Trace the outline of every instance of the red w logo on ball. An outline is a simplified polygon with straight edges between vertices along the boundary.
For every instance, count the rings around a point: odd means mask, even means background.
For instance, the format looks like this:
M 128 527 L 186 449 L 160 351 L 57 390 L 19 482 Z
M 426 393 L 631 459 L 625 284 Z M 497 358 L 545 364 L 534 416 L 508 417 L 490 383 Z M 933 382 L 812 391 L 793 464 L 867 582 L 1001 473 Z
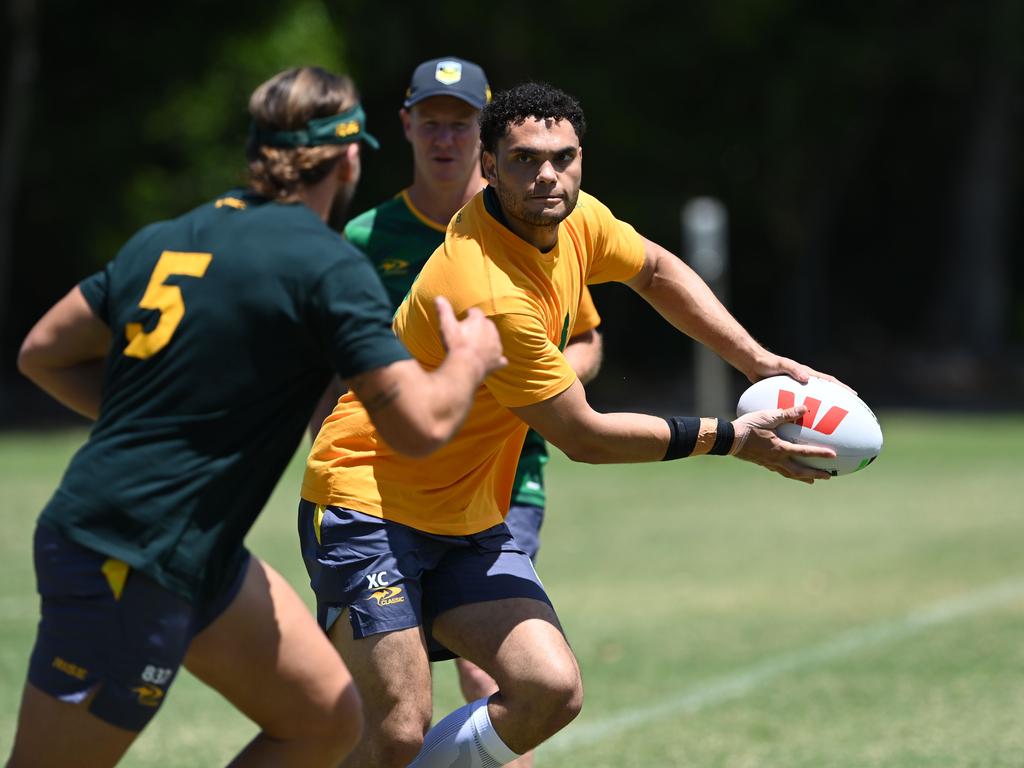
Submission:
M 821 400 L 811 397 L 805 397 L 803 404 L 808 408 L 800 425 L 826 435 L 831 435 L 841 423 L 848 413 L 848 411 L 837 406 L 831 406 L 819 422 L 815 425 L 814 420 L 821 406 Z M 795 392 L 780 389 L 778 393 L 778 408 L 786 409 L 795 406 Z

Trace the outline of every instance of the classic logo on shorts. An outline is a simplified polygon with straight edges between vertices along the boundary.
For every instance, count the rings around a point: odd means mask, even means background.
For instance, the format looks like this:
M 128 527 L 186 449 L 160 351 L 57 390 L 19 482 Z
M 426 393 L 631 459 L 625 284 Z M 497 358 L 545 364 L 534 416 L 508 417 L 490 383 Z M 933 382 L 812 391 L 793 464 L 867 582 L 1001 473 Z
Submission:
M 68 675 L 80 680 L 85 680 L 88 673 L 87 669 L 67 661 L 59 657 L 54 657 L 52 664 L 53 667 Z
M 452 85 L 460 81 L 462 77 L 462 64 L 456 61 L 446 60 L 437 63 L 435 74 L 435 79 L 445 85 Z
M 132 692 L 138 694 L 139 703 L 144 706 L 153 707 L 158 707 L 162 701 L 165 692 L 154 684 L 147 684 L 132 689 Z
M 378 606 L 384 606 L 401 603 L 405 602 L 405 596 L 400 596 L 403 590 L 399 587 L 385 587 L 383 589 L 373 592 L 368 599 L 376 599 Z

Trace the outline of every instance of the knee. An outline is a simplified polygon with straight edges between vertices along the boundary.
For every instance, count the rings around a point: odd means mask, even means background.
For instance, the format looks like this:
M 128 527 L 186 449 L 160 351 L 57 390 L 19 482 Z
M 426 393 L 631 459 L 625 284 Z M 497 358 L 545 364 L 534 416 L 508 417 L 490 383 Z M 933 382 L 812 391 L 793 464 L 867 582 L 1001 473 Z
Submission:
M 429 718 L 421 721 L 416 719 L 390 719 L 384 722 L 381 728 L 372 733 L 367 732 L 367 738 L 374 742 L 369 752 L 374 756 L 373 765 L 382 768 L 403 768 L 411 763 L 419 753 L 422 747 L 425 733 L 429 725 Z
M 543 674 L 518 687 L 517 697 L 531 712 L 532 717 L 542 721 L 546 739 L 569 724 L 581 712 L 583 701 L 583 685 L 578 667 L 573 659 L 569 658 L 563 663 L 551 666 L 543 671 Z
M 582 709 L 583 701 L 583 687 L 579 669 L 574 663 L 561 670 L 547 682 L 542 695 L 548 701 L 549 720 L 555 732 L 562 729 L 576 718 Z
M 499 689 L 496 682 L 485 672 L 475 665 L 459 658 L 456 662 L 461 690 L 466 701 L 471 702 L 494 693 Z

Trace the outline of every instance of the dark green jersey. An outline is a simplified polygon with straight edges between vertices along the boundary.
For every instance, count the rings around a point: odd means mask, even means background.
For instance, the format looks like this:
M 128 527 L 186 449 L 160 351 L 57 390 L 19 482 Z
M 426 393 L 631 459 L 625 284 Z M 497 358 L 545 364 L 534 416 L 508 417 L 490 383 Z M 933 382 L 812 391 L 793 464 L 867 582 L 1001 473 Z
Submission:
M 401 303 L 425 263 L 434 250 L 444 242 L 445 228 L 433 222 L 415 208 L 407 192 L 403 191 L 398 196 L 352 219 L 345 228 L 345 237 L 368 256 L 385 286 L 394 309 Z M 514 482 L 511 504 L 545 506 L 546 501 L 543 480 L 543 468 L 548 460 L 546 441 L 532 429 L 527 435 Z
M 112 331 L 99 418 L 86 444 L 76 454 L 41 519 L 84 546 L 122 560 L 190 600 L 200 600 L 216 589 L 241 554 L 242 541 L 295 450 L 315 405 L 333 372 L 349 377 L 409 357 L 390 329 L 391 308 L 371 265 L 303 204 L 273 204 L 251 193 L 237 192 L 198 208 L 177 219 L 150 225 L 134 235 L 105 269 L 79 284 L 87 302 Z

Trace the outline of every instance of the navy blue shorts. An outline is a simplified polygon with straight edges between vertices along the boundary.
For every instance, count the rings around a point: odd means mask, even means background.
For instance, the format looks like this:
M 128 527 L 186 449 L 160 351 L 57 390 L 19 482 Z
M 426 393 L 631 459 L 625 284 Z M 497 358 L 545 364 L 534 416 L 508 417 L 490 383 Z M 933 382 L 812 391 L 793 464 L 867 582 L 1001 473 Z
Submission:
M 81 546 L 46 525 L 37 525 L 33 542 L 38 591 L 41 598 L 41 618 L 27 678 L 37 688 L 61 700 L 75 703 L 83 701 L 93 689 L 99 687 L 88 711 L 109 724 L 132 731 L 140 731 L 159 709 L 186 653 L 192 638 L 217 618 L 230 605 L 241 588 L 249 560 L 247 551 L 238 572 L 208 609 L 197 613 L 190 603 L 120 561 Z
M 504 523 L 468 536 L 446 536 L 431 534 L 391 521 L 341 507 L 317 505 L 304 500 L 299 505 L 299 530 L 302 554 L 317 601 L 317 620 L 327 632 L 347 607 L 354 638 L 422 626 L 428 639 L 428 651 L 432 661 L 454 658 L 455 654 L 432 639 L 430 629 L 434 616 L 464 604 L 512 598 L 532 598 L 551 604 L 527 554 L 517 543 Z
M 535 562 L 540 548 L 540 531 L 544 518 L 544 508 L 536 505 L 512 505 L 504 521 L 522 550 Z

